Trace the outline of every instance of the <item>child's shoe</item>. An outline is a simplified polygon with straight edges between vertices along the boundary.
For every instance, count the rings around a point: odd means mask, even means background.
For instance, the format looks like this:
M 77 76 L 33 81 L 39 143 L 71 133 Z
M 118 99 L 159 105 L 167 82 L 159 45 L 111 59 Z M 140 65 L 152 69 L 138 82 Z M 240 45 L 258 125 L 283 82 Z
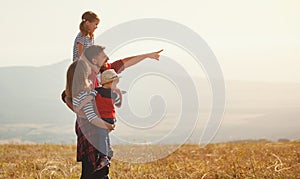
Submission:
M 106 166 L 108 166 L 109 168 L 110 162 L 107 156 L 101 156 L 99 157 L 98 158 L 96 164 L 97 164 L 96 169 L 93 171 L 96 172 L 100 170 Z

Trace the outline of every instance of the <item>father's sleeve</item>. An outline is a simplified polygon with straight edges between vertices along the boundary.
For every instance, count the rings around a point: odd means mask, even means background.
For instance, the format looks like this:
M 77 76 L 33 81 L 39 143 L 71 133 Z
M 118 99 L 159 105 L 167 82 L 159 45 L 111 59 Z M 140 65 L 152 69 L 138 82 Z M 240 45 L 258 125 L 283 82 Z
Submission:
M 125 63 L 121 60 L 118 60 L 112 63 L 111 64 L 111 69 L 114 69 L 116 72 L 117 73 L 119 74 L 120 73 L 125 69 L 124 64 Z

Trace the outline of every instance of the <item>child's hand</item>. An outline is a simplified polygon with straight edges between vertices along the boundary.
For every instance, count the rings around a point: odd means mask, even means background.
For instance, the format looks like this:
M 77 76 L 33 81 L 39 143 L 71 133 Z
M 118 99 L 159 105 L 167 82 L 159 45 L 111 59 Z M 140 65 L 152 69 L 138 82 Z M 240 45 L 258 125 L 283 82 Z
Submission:
M 114 130 L 115 128 L 115 124 L 106 124 L 107 130 L 110 132 Z
M 122 103 L 122 97 L 123 99 L 122 95 L 122 91 L 118 88 L 115 88 L 114 90 L 115 94 L 116 92 L 118 96 L 115 100 L 114 98 L 114 103 L 116 107 L 120 108 Z
M 119 88 L 115 88 L 114 91 L 115 92 L 119 95 L 123 94 L 122 93 L 120 89 Z

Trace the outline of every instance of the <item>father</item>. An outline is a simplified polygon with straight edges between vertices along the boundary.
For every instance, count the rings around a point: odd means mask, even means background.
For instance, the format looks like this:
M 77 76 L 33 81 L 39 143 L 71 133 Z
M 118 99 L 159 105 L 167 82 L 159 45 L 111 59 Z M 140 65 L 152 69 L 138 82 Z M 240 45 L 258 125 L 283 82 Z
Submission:
M 81 179 L 89 179 L 98 178 L 96 179 L 104 178 L 108 178 L 109 168 L 110 167 L 106 167 L 99 171 L 95 173 L 92 172 L 96 166 L 96 158 L 100 152 L 93 146 L 92 140 L 97 138 L 97 136 L 92 136 L 98 133 L 94 131 L 96 131 L 97 127 L 78 115 L 77 114 L 76 126 L 75 126 L 77 137 L 77 161 L 82 163 L 82 172 Z M 108 62 L 109 58 L 104 51 L 105 47 L 97 45 L 92 45 L 85 50 L 83 56 L 80 60 L 84 60 L 91 66 L 92 72 L 89 78 L 93 83 L 94 88 L 99 86 L 97 77 L 97 73 L 102 72 L 107 69 L 114 69 L 117 73 L 121 73 L 125 69 L 136 64 L 145 59 L 148 58 L 159 60 L 160 55 L 159 54 L 162 50 L 155 52 L 134 56 L 119 60 L 112 63 Z M 66 96 L 64 92 L 62 95 L 63 101 L 67 104 L 69 108 L 73 110 L 72 105 L 72 97 Z M 114 126 L 107 125 L 108 130 L 113 130 Z M 96 97 L 96 102 L 101 98 Z

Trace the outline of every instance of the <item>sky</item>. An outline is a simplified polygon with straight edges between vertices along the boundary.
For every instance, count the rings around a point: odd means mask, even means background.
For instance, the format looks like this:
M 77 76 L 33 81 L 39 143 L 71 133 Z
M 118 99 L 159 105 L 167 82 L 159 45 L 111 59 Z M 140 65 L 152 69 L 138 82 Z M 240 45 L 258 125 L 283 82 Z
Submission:
M 270 82 L 299 83 L 300 79 L 300 20 L 300 2 L 296 0 L 213 0 L 209 1 L 203 0 L 188 0 L 184 1 L 158 0 L 147 1 L 133 0 L 129 1 L 119 0 L 69 0 L 59 1 L 31 0 L 23 1 L 12 0 L 8 1 L 1 1 L 0 12 L 0 20 L 1 26 L 0 31 L 2 35 L 0 67 L 13 66 L 41 66 L 53 64 L 72 57 L 72 48 L 74 39 L 79 31 L 78 27 L 83 13 L 88 10 L 92 10 L 100 17 L 101 21 L 95 33 L 96 36 L 121 23 L 142 18 L 159 18 L 171 20 L 184 25 L 196 32 L 206 41 L 216 56 L 224 73 L 225 80 L 260 81 Z M 139 45 L 138 49 L 130 50 L 134 53 L 145 52 L 150 48 Z M 169 51 L 164 51 L 163 55 L 171 56 L 172 52 L 171 47 Z M 119 52 L 120 56 L 125 55 Z

